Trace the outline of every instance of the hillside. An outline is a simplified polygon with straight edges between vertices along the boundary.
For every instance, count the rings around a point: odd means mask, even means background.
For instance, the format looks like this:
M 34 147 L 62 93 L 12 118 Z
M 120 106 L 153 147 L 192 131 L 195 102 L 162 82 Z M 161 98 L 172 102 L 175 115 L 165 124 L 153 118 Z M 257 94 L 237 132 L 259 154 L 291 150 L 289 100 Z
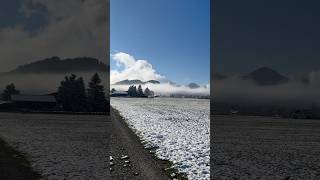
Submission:
M 71 59 L 61 59 L 58 57 L 53 57 L 49 58 L 33 62 L 28 64 L 22 65 L 11 71 L 6 73 L 6 74 L 10 74 L 33 73 L 68 73 L 73 72 L 71 73 L 84 72 L 108 72 L 109 68 L 106 64 L 101 62 L 97 59 L 88 57 L 79 57 Z
M 140 80 L 125 80 L 117 82 L 116 81 L 115 85 L 135 85 L 142 84 L 146 84 L 150 83 L 151 84 L 160 84 L 160 82 L 155 80 L 151 80 L 144 82 Z
M 248 79 L 253 81 L 258 85 L 276 85 L 286 83 L 290 80 L 288 78 L 282 75 L 276 71 L 267 67 L 262 67 L 254 71 L 243 77 L 243 78 Z
M 201 87 L 197 84 L 195 83 L 191 83 L 186 86 L 192 89 L 196 89 Z

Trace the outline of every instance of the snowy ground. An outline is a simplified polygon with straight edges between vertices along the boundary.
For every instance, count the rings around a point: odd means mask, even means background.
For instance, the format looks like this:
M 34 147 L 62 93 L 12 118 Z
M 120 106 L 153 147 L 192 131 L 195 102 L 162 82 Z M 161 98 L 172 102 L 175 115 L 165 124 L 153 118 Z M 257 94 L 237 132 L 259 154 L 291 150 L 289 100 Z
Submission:
M 121 115 L 125 118 L 130 127 L 147 143 L 146 146 L 157 147 L 156 152 L 157 157 L 161 159 L 169 160 L 174 163 L 174 168 L 178 169 L 181 172 L 187 174 L 189 179 L 209 179 L 210 175 L 210 100 L 187 99 L 165 98 L 146 99 L 142 98 L 111 98 L 111 105 L 119 111 Z
M 78 180 L 82 179 L 99 180 L 105 180 L 109 175 L 109 166 L 108 139 L 108 124 L 106 116 L 64 115 L 20 114 L 8 113 L 0 113 L 0 137 L 7 141 L 12 146 L 27 154 L 30 158 L 32 167 L 42 175 L 44 179 L 55 180 L 59 179 Z

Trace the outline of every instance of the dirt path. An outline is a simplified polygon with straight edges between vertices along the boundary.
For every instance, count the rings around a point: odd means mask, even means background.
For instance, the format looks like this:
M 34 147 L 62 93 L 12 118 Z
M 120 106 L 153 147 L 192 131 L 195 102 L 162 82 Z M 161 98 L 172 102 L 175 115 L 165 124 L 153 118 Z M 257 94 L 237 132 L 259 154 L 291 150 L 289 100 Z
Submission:
M 123 119 L 119 116 L 118 112 L 112 109 L 111 112 L 111 124 L 110 149 L 113 160 L 114 165 L 111 166 L 112 170 L 110 174 L 111 174 L 111 179 L 115 179 L 117 180 L 121 179 L 140 180 L 163 180 L 169 179 L 167 174 L 164 170 L 165 167 L 168 166 L 167 162 L 165 161 L 156 160 L 152 154 L 148 150 L 144 149 L 139 140 L 137 136 L 128 128 Z M 122 155 L 130 157 L 127 159 L 121 159 Z M 125 163 L 126 160 L 130 161 L 130 163 Z

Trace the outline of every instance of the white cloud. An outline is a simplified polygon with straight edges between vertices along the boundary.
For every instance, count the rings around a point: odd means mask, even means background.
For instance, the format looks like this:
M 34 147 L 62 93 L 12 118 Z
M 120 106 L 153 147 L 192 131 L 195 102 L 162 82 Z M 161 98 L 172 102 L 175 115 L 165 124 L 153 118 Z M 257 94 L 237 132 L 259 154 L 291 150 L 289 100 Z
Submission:
M 126 53 L 122 52 L 118 52 L 111 55 L 112 60 L 115 61 L 118 69 L 116 71 L 115 69 L 111 70 L 110 79 L 111 84 L 110 89 L 114 88 L 119 91 L 124 91 L 128 90 L 129 85 L 111 85 L 117 82 L 128 79 L 129 80 L 133 80 L 137 79 L 142 81 L 155 80 L 162 82 L 161 84 L 146 84 L 141 86 L 145 89 L 147 87 L 159 95 L 181 94 L 206 95 L 210 95 L 210 85 L 208 84 L 196 89 L 192 89 L 186 86 L 176 86 L 167 82 L 170 82 L 165 76 L 158 74 L 151 64 L 146 60 L 137 60 L 132 56 Z
M 138 79 L 142 81 L 155 80 L 156 80 L 160 81 L 165 79 L 165 76 L 158 74 L 151 64 L 146 60 L 138 60 L 136 59 L 132 56 L 126 53 L 122 52 L 117 52 L 119 53 L 112 54 L 111 57 L 117 64 L 118 68 L 123 67 L 123 69 L 122 70 L 112 69 L 110 73 L 110 80 L 111 84 L 115 83 L 116 82 L 128 79 L 131 80 Z

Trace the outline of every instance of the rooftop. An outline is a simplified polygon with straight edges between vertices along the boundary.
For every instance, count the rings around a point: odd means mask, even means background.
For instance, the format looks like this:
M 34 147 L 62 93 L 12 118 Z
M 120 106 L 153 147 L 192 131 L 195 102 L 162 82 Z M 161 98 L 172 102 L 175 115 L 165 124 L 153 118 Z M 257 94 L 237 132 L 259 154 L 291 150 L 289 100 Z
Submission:
M 51 102 L 55 103 L 56 101 L 55 97 L 54 96 L 46 95 L 12 95 L 11 98 L 11 100 L 17 102 L 17 101 L 21 101 L 38 102 Z

